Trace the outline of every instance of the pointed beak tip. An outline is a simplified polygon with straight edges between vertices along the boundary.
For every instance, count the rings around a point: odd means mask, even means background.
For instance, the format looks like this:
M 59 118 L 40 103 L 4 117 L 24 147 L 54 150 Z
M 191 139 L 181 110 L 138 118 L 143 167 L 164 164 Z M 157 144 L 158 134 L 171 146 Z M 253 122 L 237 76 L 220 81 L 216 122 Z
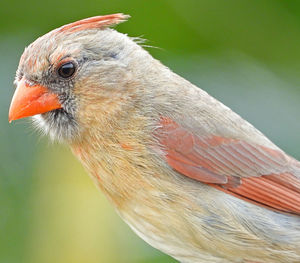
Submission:
M 15 120 L 16 119 L 12 117 L 10 113 L 8 117 L 8 122 L 11 123 L 13 123 L 11 122 Z
M 11 107 L 10 107 L 8 115 L 8 122 L 11 123 L 12 123 L 13 120 L 15 120 L 12 115 L 11 111 Z
M 20 118 L 19 115 L 18 111 L 17 110 L 18 108 L 13 107 L 11 103 L 9 110 L 8 117 L 8 122 L 11 123 L 16 120 Z

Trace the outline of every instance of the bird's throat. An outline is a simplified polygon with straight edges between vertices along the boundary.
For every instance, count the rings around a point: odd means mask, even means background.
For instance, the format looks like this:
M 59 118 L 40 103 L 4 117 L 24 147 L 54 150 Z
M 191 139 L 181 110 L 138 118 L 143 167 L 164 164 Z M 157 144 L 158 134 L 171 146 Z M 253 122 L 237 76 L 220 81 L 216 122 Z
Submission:
M 152 154 L 149 145 L 145 143 L 151 140 L 146 138 L 152 135 L 148 131 L 142 118 L 132 118 L 122 121 L 111 121 L 110 123 L 100 127 L 88 129 L 82 134 L 81 139 L 73 143 L 71 146 L 73 152 L 83 164 L 96 183 L 120 211 L 125 203 L 138 197 L 140 190 L 151 187 L 151 183 L 147 180 L 153 176 L 148 173 L 155 173 L 155 169 L 148 169 Z

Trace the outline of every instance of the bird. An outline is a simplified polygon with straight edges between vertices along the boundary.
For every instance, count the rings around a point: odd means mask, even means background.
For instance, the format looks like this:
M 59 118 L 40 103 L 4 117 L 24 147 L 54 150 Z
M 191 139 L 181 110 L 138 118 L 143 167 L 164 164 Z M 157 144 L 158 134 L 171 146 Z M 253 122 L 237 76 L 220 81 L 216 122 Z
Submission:
M 132 230 L 149 244 L 183 263 L 255 262 L 259 263 L 300 262 L 300 162 L 287 154 L 247 121 L 203 90 L 176 74 L 153 57 L 135 39 L 117 31 L 111 27 L 127 20 L 130 16 L 119 13 L 87 18 L 59 27 L 38 38 L 26 48 L 20 59 L 14 83 L 16 87 L 9 110 L 9 121 L 31 116 L 35 126 L 52 140 L 68 144 L 94 181 Z

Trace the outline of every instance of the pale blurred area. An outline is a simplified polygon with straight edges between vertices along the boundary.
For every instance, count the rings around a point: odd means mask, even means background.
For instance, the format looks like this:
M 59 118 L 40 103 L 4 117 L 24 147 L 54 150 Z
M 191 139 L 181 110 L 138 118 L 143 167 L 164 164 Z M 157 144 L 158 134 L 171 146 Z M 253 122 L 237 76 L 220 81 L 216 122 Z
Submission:
M 149 246 L 133 233 L 131 229 L 124 223 L 69 150 L 67 146 L 49 143 L 48 139 L 38 135 L 30 124 L 30 120 L 20 120 L 8 125 L 7 118 L 9 105 L 13 92 L 13 81 L 19 58 L 25 47 L 37 37 L 60 25 L 89 16 L 119 12 L 129 13 L 133 18 L 116 28 L 131 36 L 141 36 L 150 40 L 145 44 L 159 48 L 148 48 L 149 52 L 173 70 L 205 90 L 231 108 L 253 124 L 290 155 L 300 160 L 300 48 L 300 2 L 267 0 L 245 1 L 176 0 L 158 1 L 134 0 L 120 1 L 80 0 L 66 1 L 15 1 L 0 2 L 0 131 L 0 263 L 127 263 L 174 262 L 176 261 Z

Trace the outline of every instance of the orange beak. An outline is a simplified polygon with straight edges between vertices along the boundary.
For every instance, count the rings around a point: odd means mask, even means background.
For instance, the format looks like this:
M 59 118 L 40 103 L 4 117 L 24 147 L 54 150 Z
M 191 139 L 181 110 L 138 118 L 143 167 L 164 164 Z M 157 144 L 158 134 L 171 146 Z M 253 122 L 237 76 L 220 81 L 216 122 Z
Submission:
M 22 118 L 27 117 L 57 109 L 62 108 L 57 95 L 49 92 L 49 90 L 45 87 L 40 85 L 36 85 L 30 86 L 23 77 L 20 81 L 12 99 L 9 111 L 9 122 Z

